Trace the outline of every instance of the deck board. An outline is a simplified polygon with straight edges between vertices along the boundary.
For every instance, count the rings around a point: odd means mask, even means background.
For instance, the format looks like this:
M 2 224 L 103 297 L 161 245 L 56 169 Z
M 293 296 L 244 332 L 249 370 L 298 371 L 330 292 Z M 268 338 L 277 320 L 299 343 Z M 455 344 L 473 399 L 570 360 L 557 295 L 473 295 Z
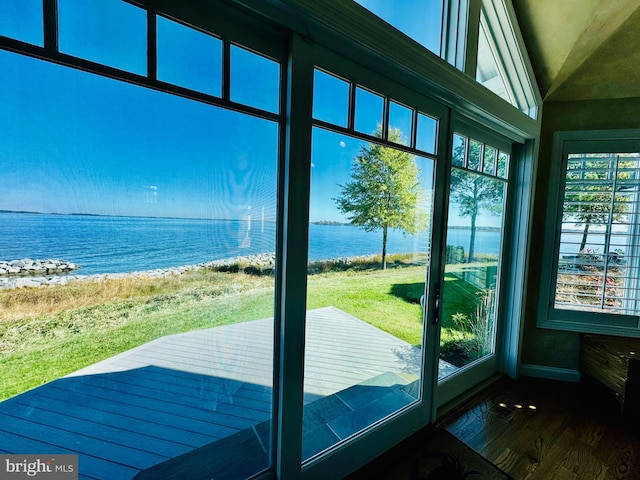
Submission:
M 44 441 L 15 434 L 11 432 L 0 430 L 0 449 L 7 451 L 11 454 L 22 453 L 33 453 L 62 454 L 77 453 L 77 451 L 62 447 L 56 444 L 55 436 L 49 441 Z M 91 455 L 82 455 L 79 463 L 80 475 L 96 479 L 105 480 L 110 478 L 117 479 L 124 479 L 131 478 L 138 473 L 139 469 L 128 467 L 110 459 L 97 458 Z
M 103 412 L 77 403 L 73 404 L 50 397 L 35 397 L 31 399 L 37 399 L 37 404 L 17 402 L 15 403 L 30 408 L 36 407 L 39 411 L 58 416 L 67 416 L 81 420 L 92 422 L 100 428 L 104 426 L 111 426 L 126 431 L 133 431 L 144 436 L 155 438 L 194 448 L 204 443 L 210 442 L 220 438 L 210 435 L 204 435 L 193 432 L 187 432 L 182 429 L 163 424 L 159 424 L 139 419 L 133 423 L 131 417 L 110 412 Z M 144 441 L 149 440 L 144 437 Z
M 73 451 L 86 455 L 96 456 L 99 452 L 108 451 L 111 457 L 118 459 L 118 463 L 135 469 L 144 469 L 152 466 L 167 459 L 168 457 L 138 449 L 132 446 L 125 446 L 120 443 L 111 442 L 105 438 L 95 438 L 97 434 L 106 436 L 100 431 L 92 429 L 81 434 L 69 431 L 58 425 L 59 417 L 57 417 L 55 426 L 38 423 L 32 420 L 31 416 L 18 418 L 4 413 L 0 413 L 0 428 L 3 432 L 16 434 L 27 438 L 40 439 L 47 439 L 47 443 L 54 444 L 68 452 Z
M 142 470 L 250 429 L 265 428 L 271 415 L 272 377 L 273 319 L 261 319 L 163 337 L 83 369 L 0 403 L 0 452 L 19 453 L 80 453 L 81 478 L 130 479 Z M 420 370 L 421 350 L 335 308 L 329 307 L 307 312 L 304 399 L 306 405 L 390 372 L 416 379 Z M 412 400 L 401 392 L 393 392 L 390 396 L 399 406 Z M 335 422 L 359 423 L 358 412 L 351 412 L 350 416 Z
M 172 413 L 158 412 L 148 408 L 129 405 L 110 399 L 103 399 L 84 394 L 77 393 L 71 396 L 67 391 L 54 388 L 47 388 L 45 393 L 37 392 L 39 396 L 54 398 L 68 404 L 70 409 L 77 409 L 78 405 L 94 410 L 97 416 L 104 415 L 105 421 L 109 421 L 112 415 L 123 415 L 129 418 L 130 422 L 134 424 L 147 422 L 153 424 L 181 430 L 187 435 L 192 435 L 195 442 L 200 436 L 202 444 L 235 433 L 236 429 L 220 426 L 215 427 L 208 423 L 196 420 L 190 420 Z M 3 403 L 0 407 L 0 412 L 2 411 Z
M 168 458 L 185 453 L 191 449 L 187 446 L 165 439 L 155 438 L 127 429 L 117 428 L 111 424 L 101 424 L 99 441 L 122 445 L 135 445 L 143 452 L 160 455 Z M 29 406 L 14 403 L 3 408 L 3 414 L 8 415 L 21 420 L 27 417 L 29 422 L 33 422 L 45 426 L 49 425 L 52 412 L 44 409 L 34 409 Z M 64 412 L 56 412 L 56 421 L 55 428 L 80 436 L 84 436 L 95 428 L 97 422 L 68 415 Z M 146 447 L 153 445 L 153 451 L 147 452 Z M 5 422 L 6 417 L 2 417 Z

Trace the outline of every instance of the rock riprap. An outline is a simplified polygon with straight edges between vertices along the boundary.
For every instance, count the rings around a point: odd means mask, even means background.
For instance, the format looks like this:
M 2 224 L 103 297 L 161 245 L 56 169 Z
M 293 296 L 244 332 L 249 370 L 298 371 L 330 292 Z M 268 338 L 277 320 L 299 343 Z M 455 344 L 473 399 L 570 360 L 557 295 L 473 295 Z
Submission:
M 0 276 L 18 276 L 39 275 L 62 274 L 74 271 L 80 268 L 80 266 L 72 262 L 56 259 L 39 259 L 33 260 L 28 258 L 19 260 L 5 261 L 0 261 Z
M 273 272 L 276 262 L 275 252 L 214 260 L 197 264 L 122 273 L 105 273 L 89 275 L 84 275 L 73 272 L 81 267 L 71 262 L 56 259 L 40 260 L 23 259 L 10 262 L 0 261 L 0 289 L 10 288 L 39 287 L 62 285 L 77 281 L 99 282 L 112 279 L 133 278 L 159 278 L 184 274 L 209 269 L 221 271 L 230 271 L 242 270 L 246 273 L 256 269 L 262 272 Z M 353 256 L 318 261 L 330 265 L 349 265 L 354 262 L 373 258 L 370 256 Z
M 176 275 L 180 275 L 205 269 L 223 270 L 237 264 L 262 268 L 275 267 L 275 253 L 265 253 L 253 255 L 221 259 L 198 264 L 123 273 L 105 273 L 89 275 L 82 275 L 72 271 L 81 268 L 77 264 L 60 260 L 32 260 L 28 259 L 16 260 L 10 262 L 0 261 L 0 289 L 10 288 L 39 287 L 63 285 L 76 281 L 92 281 L 99 282 L 111 279 L 134 278 L 159 278 Z

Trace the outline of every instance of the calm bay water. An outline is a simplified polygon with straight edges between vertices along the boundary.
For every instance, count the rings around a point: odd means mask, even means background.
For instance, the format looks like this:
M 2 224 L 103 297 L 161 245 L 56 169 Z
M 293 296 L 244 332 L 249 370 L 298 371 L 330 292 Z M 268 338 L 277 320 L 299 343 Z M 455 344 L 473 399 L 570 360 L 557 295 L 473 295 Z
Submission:
M 35 214 L 0 212 L 0 260 L 60 258 L 81 265 L 81 274 L 120 273 L 195 264 L 225 258 L 271 252 L 275 251 L 275 222 L 252 222 L 229 220 L 214 220 Z M 314 260 L 381 253 L 381 232 L 366 232 L 350 225 L 329 225 L 311 224 L 309 234 L 309 260 Z M 388 253 L 395 253 L 426 250 L 426 238 L 416 238 L 392 230 L 388 242 Z M 499 235 L 495 232 L 479 231 L 476 240 L 476 252 L 498 253 Z M 449 232 L 449 244 L 468 247 L 469 230 L 455 229 Z

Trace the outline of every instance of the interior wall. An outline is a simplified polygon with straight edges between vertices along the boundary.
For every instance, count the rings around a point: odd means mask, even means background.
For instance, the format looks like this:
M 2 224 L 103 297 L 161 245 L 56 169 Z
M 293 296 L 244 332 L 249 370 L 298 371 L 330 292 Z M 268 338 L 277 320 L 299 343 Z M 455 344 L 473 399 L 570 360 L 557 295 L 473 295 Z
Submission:
M 553 241 L 553 232 L 545 230 L 549 174 L 553 137 L 554 133 L 558 131 L 625 129 L 640 128 L 640 98 L 625 99 L 545 103 L 543 110 L 538 167 L 536 182 L 533 218 L 531 252 L 527 293 L 521 363 L 568 369 L 578 369 L 580 340 L 579 333 L 537 328 L 539 294 L 542 287 L 547 288 L 549 279 L 541 278 L 541 263 L 544 242 Z

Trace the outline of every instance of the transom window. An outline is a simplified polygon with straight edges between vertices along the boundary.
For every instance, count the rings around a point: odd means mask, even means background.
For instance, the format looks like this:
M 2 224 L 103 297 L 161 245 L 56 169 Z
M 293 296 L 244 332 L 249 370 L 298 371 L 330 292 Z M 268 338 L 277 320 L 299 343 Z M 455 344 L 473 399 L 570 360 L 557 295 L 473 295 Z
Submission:
M 454 145 L 452 159 L 452 163 L 454 167 L 458 167 L 473 171 L 480 172 L 492 176 L 504 179 L 508 179 L 509 158 L 509 154 L 492 146 L 471 138 L 456 133 L 454 136 Z
M 56 12 L 50 24 L 44 25 L 42 2 L 6 0 L 0 0 L 0 36 L 45 47 L 65 56 L 65 62 L 91 64 L 90 69 L 125 77 L 135 82 L 189 96 L 212 103 L 228 106 L 228 101 L 274 114 L 269 117 L 275 120 L 280 111 L 281 62 L 270 54 L 279 54 L 276 43 L 255 49 L 236 42 L 237 32 L 233 34 L 212 33 L 206 28 L 173 20 L 166 14 L 155 14 L 146 9 L 123 0 L 88 0 L 84 2 L 69 0 L 55 0 Z M 55 31 L 55 41 L 45 46 L 43 31 Z M 254 84 L 250 90 L 243 87 L 248 82 Z
M 336 76 L 316 67 L 314 74 L 313 116 L 318 125 L 330 124 L 332 128 L 340 127 L 351 132 L 387 141 L 426 153 L 435 154 L 437 146 L 438 120 L 429 115 L 386 96 L 384 96 L 356 83 Z
M 397 3 L 386 0 L 354 0 L 359 4 L 366 8 L 408 36 L 436 54 L 440 54 L 441 46 L 443 7 L 443 0 L 403 0 L 401 9 Z
M 512 20 L 513 16 L 503 0 L 483 0 L 480 15 L 475 72 L 468 70 L 468 74 L 475 75 L 477 81 L 502 98 L 532 118 L 537 118 L 537 106 L 541 101 L 536 85 L 531 80 L 531 69 L 526 56 L 521 49 L 516 38 L 518 29 L 517 23 Z

